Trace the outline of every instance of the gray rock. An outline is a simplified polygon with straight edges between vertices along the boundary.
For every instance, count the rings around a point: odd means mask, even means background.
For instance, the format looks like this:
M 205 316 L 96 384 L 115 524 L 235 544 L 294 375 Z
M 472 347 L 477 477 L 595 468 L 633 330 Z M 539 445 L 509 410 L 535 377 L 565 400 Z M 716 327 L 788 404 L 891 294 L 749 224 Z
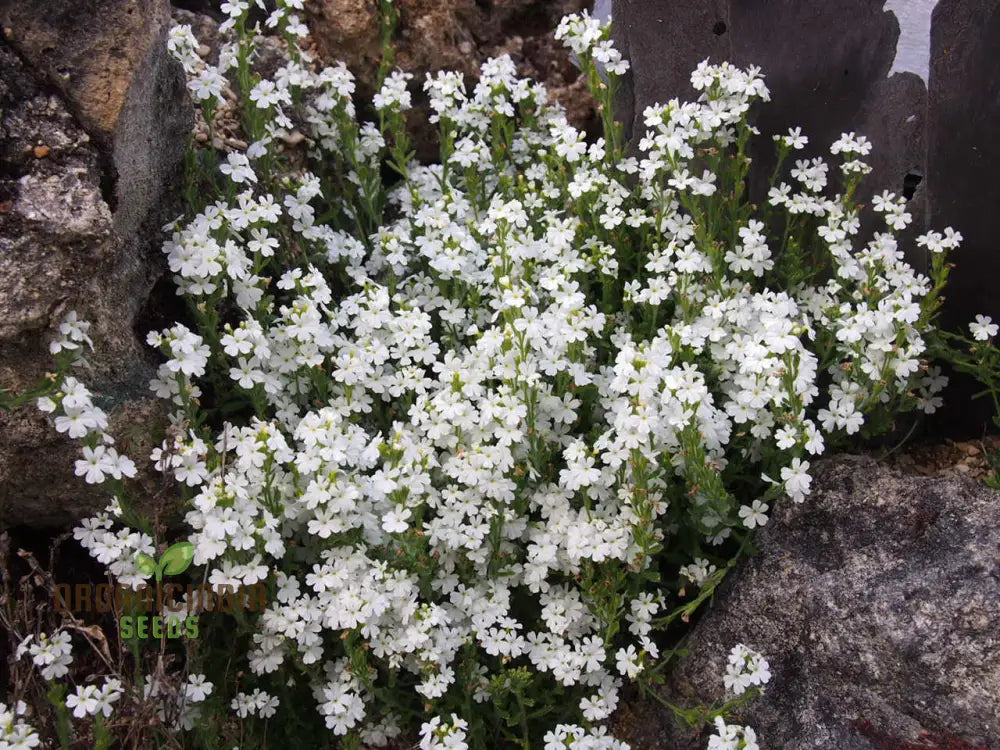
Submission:
M 611 21 L 613 10 L 613 0 L 595 0 L 592 15 L 606 23 L 607 22 Z
M 92 335 L 98 346 L 81 375 L 111 419 L 111 432 L 122 438 L 118 445 L 142 466 L 163 411 L 146 388 L 155 367 L 154 355 L 145 344 L 144 310 L 154 283 L 163 274 L 161 225 L 181 212 L 178 199 L 184 144 L 193 120 L 180 69 L 167 55 L 165 41 L 169 20 L 167 1 L 104 0 L 69 4 L 31 0 L 0 2 L 6 41 L 0 41 L 0 323 L 0 385 L 16 391 L 35 385 L 51 367 L 46 340 L 64 313 L 72 308 L 93 322 Z M 105 505 L 108 497 L 82 484 L 72 470 L 80 444 L 59 437 L 40 413 L 31 406 L 0 413 L 0 528 L 25 522 L 37 526 L 64 524 Z
M 782 503 L 755 539 L 761 552 L 729 575 L 685 645 L 690 650 L 670 675 L 662 696 L 675 705 L 691 707 L 722 699 L 725 661 L 731 647 L 740 642 L 761 652 L 770 662 L 772 678 L 764 696 L 751 703 L 741 718 L 759 733 L 762 749 L 802 750 L 815 748 L 847 750 L 910 746 L 923 733 L 949 735 L 974 744 L 1000 740 L 1000 642 L 996 624 L 1000 618 L 1000 494 L 966 478 L 929 478 L 898 473 L 868 458 L 844 457 L 821 462 L 813 482 L 813 494 L 802 504 Z M 641 706 L 639 719 L 622 728 L 623 738 L 635 740 L 634 750 L 703 748 L 705 740 L 677 727 L 659 706 Z

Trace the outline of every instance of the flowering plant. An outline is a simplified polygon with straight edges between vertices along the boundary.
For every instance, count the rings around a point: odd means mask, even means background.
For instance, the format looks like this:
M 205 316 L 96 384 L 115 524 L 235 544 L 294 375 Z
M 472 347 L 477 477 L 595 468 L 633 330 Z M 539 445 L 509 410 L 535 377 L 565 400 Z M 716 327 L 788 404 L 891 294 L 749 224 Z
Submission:
M 969 335 L 939 330 L 935 343 L 935 354 L 947 361 L 956 371 L 971 375 L 986 388 L 973 396 L 974 399 L 989 395 L 993 405 L 993 425 L 1000 428 L 1000 351 L 997 347 L 996 338 L 1000 327 L 988 316 L 977 314 L 972 322 L 968 323 Z M 994 489 L 1000 489 L 1000 448 L 994 443 L 986 446 L 986 458 L 989 465 L 989 472 L 985 478 L 986 484 Z
M 285 722 L 285 735 L 316 739 L 316 719 L 347 747 L 382 746 L 403 732 L 419 732 L 421 749 L 474 747 L 619 748 L 607 728 L 625 681 L 654 682 L 666 631 L 705 600 L 783 496 L 802 503 L 811 491 L 810 460 L 849 435 L 882 430 L 899 411 L 937 409 L 943 378 L 923 360 L 948 268 L 936 260 L 930 280 L 907 266 L 893 234 L 911 221 L 903 200 L 884 192 L 872 204 L 882 220 L 870 242 L 859 243 L 860 209 L 853 200 L 871 144 L 849 133 L 832 145 L 838 178 L 824 159 L 797 159 L 786 178 L 786 161 L 808 141 L 798 130 L 777 139 L 778 162 L 767 198 L 759 207 L 746 196 L 752 107 L 770 97 L 759 70 L 701 63 L 691 78 L 699 99 L 649 107 L 637 156 L 628 156 L 610 102 L 626 63 L 608 41 L 608 30 L 585 14 L 567 17 L 557 30 L 585 70 L 602 113 L 603 137 L 589 143 L 539 84 L 519 79 L 509 57 L 488 60 L 471 92 L 458 73 L 437 73 L 423 83 L 442 152 L 437 165 L 413 162 L 405 121 L 412 106 L 409 74 L 384 69 L 368 123 L 358 118 L 353 77 L 343 64 L 323 68 L 297 44 L 307 31 L 288 0 L 265 21 L 283 39 L 284 63 L 267 79 L 253 71 L 260 33 L 248 25 L 248 2 L 225 3 L 227 41 L 214 66 L 201 58 L 190 27 L 175 27 L 168 46 L 183 65 L 210 132 L 224 111 L 238 112 L 248 144 L 215 166 L 211 149 L 193 156 L 190 216 L 171 225 L 164 253 L 191 318 L 148 336 L 165 357 L 152 388 L 172 405 L 171 430 L 151 459 L 177 485 L 195 564 L 212 586 L 267 583 L 270 604 L 261 615 L 240 614 L 234 632 L 221 615 L 203 615 L 204 638 L 187 649 L 246 726 L 242 743 L 266 736 L 266 724 L 309 704 L 314 715 Z M 85 386 L 71 378 L 40 403 L 70 435 L 88 441 L 77 473 L 114 491 L 113 507 L 78 528 L 77 538 L 122 581 L 137 584 L 149 577 L 134 560 L 156 552 L 150 528 L 136 527 L 124 482 L 136 468 L 111 448 Z M 747 698 L 768 680 L 767 662 L 741 646 L 732 656 L 726 686 Z M 727 726 L 719 710 L 713 747 L 755 747 L 753 729 Z M 245 670 L 237 687 L 221 678 L 230 652 Z M 958 234 L 922 237 L 935 253 L 958 246 Z M 233 79 L 241 100 L 225 99 L 226 79 Z M 182 710 L 176 726 L 194 726 Z

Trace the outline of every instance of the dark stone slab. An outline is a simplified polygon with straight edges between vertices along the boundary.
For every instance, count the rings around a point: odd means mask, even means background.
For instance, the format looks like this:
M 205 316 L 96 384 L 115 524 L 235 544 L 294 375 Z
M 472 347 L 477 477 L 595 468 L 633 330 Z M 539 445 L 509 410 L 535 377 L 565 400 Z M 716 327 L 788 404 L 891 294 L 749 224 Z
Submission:
M 690 71 L 703 59 L 761 66 L 773 100 L 758 111 L 756 121 L 763 135 L 753 156 L 762 167 L 756 173 L 767 176 L 773 152 L 768 136 L 799 125 L 810 138 L 807 156 L 828 155 L 828 146 L 848 129 L 863 133 L 873 141 L 872 173 L 860 198 L 888 188 L 902 194 L 908 173 L 922 178 L 925 147 L 923 137 L 926 90 L 920 78 L 909 72 L 888 77 L 900 29 L 894 14 L 882 10 L 882 0 L 848 0 L 843 3 L 796 2 L 792 0 L 744 0 L 738 3 L 658 0 L 619 0 L 615 5 L 616 39 L 625 44 L 632 64 L 633 136 L 641 136 L 643 108 L 673 97 L 689 98 L 695 94 L 689 83 Z M 915 205 L 915 225 L 922 226 L 923 206 Z M 758 196 L 762 185 L 755 185 Z
M 773 99 L 757 111 L 756 122 L 763 136 L 751 152 L 757 165 L 749 194 L 759 200 L 774 158 L 769 136 L 799 125 L 810 140 L 806 156 L 828 155 L 828 145 L 846 130 L 864 134 L 873 142 L 872 171 L 857 194 L 862 202 L 884 189 L 907 196 L 914 221 L 901 238 L 911 264 L 926 271 L 929 258 L 912 240 L 925 229 L 952 226 L 964 235 L 943 319 L 949 329 L 964 328 L 977 312 L 1000 319 L 1000 294 L 993 293 L 1000 269 L 995 217 L 1000 200 L 1000 0 L 941 0 L 932 14 L 930 75 L 927 84 L 915 72 L 891 73 L 901 30 L 895 13 L 885 10 L 885 0 L 844 0 L 835 4 L 818 0 L 617 0 L 614 4 L 614 39 L 631 61 L 632 70 L 619 102 L 633 145 L 642 135 L 642 112 L 649 104 L 695 95 L 689 84 L 690 71 L 703 59 L 761 66 Z M 946 401 L 964 408 L 949 408 L 934 428 L 964 435 L 981 433 L 991 416 L 988 406 L 967 408 L 971 389 L 960 385 L 946 394 Z
M 889 75 L 900 30 L 895 15 L 882 11 L 883 0 L 847 0 L 838 3 L 798 2 L 791 0 L 748 0 L 731 5 L 729 38 L 731 43 L 730 61 L 741 66 L 756 65 L 762 67 L 773 101 L 760 109 L 757 124 L 763 135 L 786 132 L 789 127 L 801 126 L 810 140 L 807 155 L 829 157 L 829 146 L 843 132 L 853 130 L 864 134 L 873 142 L 872 171 L 857 196 L 862 200 L 886 188 L 902 194 L 905 173 L 923 159 L 923 138 L 911 117 L 923 112 L 927 95 L 922 82 L 915 74 Z M 900 137 L 901 132 L 914 135 L 913 140 Z
M 1000 0 L 941 0 L 932 17 L 930 86 L 928 116 L 927 186 L 930 220 L 935 227 L 954 226 L 964 237 L 963 245 L 953 258 L 955 263 L 943 317 L 946 327 L 963 328 L 979 312 L 1000 320 L 1000 101 Z M 984 399 L 982 408 L 945 410 L 943 428 L 946 432 L 975 434 L 983 429 L 981 415 L 990 406 Z M 950 404 L 968 404 L 970 394 L 978 390 L 974 381 L 959 378 L 944 396 Z
M 693 93 L 689 83 L 690 72 L 707 56 L 715 60 L 724 59 L 729 49 L 724 34 L 728 26 L 728 2 L 724 0 L 711 0 L 676 2 L 669 0 L 616 0 L 613 5 L 613 37 L 617 46 L 631 61 L 628 88 L 634 101 L 633 112 L 624 114 L 629 136 L 641 136 L 643 129 L 642 113 L 646 106 L 676 97 L 689 97 Z

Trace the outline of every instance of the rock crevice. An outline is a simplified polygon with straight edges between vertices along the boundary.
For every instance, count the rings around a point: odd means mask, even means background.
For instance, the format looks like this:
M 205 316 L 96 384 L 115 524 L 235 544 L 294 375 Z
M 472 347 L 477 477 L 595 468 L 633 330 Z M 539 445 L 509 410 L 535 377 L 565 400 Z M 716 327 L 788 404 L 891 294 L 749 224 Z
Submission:
M 1000 711 L 995 700 L 1000 687 L 1000 650 L 995 623 L 1000 619 L 1000 494 L 972 480 L 958 477 L 930 478 L 899 473 L 868 458 L 842 457 L 825 461 L 815 477 L 813 494 L 802 504 L 782 503 L 755 540 L 761 552 L 732 573 L 686 643 L 689 653 L 670 675 L 663 697 L 677 706 L 707 705 L 724 697 L 722 677 L 729 648 L 743 642 L 768 658 L 773 676 L 764 696 L 751 703 L 741 719 L 759 732 L 762 750 L 821 748 L 872 750 L 872 736 L 913 743 L 923 735 L 956 737 L 972 746 L 1000 739 Z M 632 730 L 633 750 L 702 748 L 704 743 L 649 705 L 633 729 L 622 727 L 625 740 Z

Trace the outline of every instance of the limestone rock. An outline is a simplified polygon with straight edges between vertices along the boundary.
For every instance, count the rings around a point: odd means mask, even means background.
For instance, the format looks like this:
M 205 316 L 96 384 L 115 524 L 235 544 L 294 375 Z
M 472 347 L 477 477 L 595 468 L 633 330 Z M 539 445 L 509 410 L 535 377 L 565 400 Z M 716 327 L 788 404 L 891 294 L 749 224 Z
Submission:
M 92 321 L 97 350 L 89 357 L 90 369 L 79 372 L 111 419 L 111 433 L 132 435 L 118 447 L 132 452 L 141 467 L 162 412 L 146 388 L 156 363 L 143 340 L 148 326 L 142 319 L 150 291 L 162 271 L 160 226 L 181 211 L 175 198 L 191 116 L 181 70 L 168 58 L 164 41 L 170 18 L 166 1 L 98 0 L 69 4 L 31 0 L 0 2 L 5 41 L 0 42 L 0 250 L 0 385 L 16 391 L 36 384 L 51 365 L 46 343 L 53 327 L 70 308 Z M 0 528 L 26 522 L 36 526 L 63 524 L 104 505 L 108 498 L 73 476 L 72 465 L 80 445 L 58 436 L 40 413 L 30 406 L 14 411 L 0 411 Z
M 1000 739 L 1000 642 L 996 625 L 1000 618 L 1000 495 L 979 483 L 959 477 L 930 478 L 898 473 L 867 458 L 844 457 L 824 462 L 814 478 L 812 495 L 803 504 L 783 503 L 756 539 L 760 552 L 729 577 L 685 644 L 689 651 L 670 676 L 662 697 L 674 704 L 689 707 L 722 699 L 724 666 L 729 649 L 740 642 L 766 655 L 773 675 L 765 695 L 749 705 L 742 719 L 757 730 L 762 750 L 804 750 L 808 748 L 859 750 L 887 747 L 916 747 L 921 733 L 970 743 L 946 746 L 971 747 Z M 657 705 L 639 705 L 631 713 L 640 715 L 619 731 L 635 750 L 704 748 L 705 734 L 698 740 L 672 723 L 668 712 Z

